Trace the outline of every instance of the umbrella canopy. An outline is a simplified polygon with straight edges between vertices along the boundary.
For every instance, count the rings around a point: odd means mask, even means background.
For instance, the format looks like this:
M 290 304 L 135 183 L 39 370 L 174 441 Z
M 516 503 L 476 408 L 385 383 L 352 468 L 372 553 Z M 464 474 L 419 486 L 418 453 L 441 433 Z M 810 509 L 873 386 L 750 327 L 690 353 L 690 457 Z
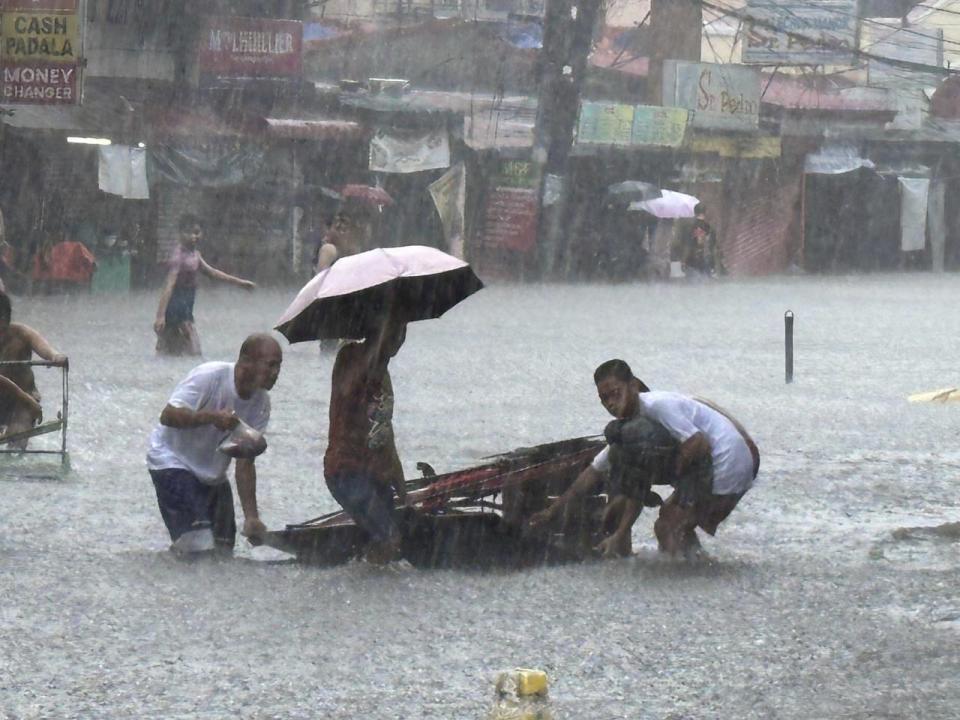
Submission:
M 344 200 L 352 200 L 379 205 L 394 205 L 394 199 L 382 188 L 357 184 L 349 184 L 344 186 L 340 194 Z
M 401 319 L 406 322 L 436 318 L 467 297 L 482 288 L 483 284 L 467 263 L 437 249 L 423 246 L 407 246 L 395 248 L 376 249 L 339 259 L 333 266 L 319 273 L 304 286 L 275 326 L 291 343 L 328 338 L 365 338 L 376 329 L 390 309 L 396 309 Z
M 654 184 L 642 181 L 631 180 L 622 182 L 609 186 L 607 190 L 608 198 L 613 201 L 625 203 L 650 200 L 661 196 L 661 190 Z
M 668 190 L 662 190 L 662 196 L 649 200 L 631 203 L 628 209 L 632 211 L 645 211 L 658 218 L 666 219 L 687 218 L 695 217 L 694 209 L 699 203 L 698 197 Z

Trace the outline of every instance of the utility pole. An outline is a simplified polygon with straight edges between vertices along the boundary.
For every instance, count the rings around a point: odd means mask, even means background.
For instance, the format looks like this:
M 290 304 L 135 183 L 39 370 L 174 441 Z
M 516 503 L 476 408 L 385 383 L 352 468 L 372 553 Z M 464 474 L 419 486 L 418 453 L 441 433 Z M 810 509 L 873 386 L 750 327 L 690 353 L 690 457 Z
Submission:
M 663 61 L 669 59 L 701 62 L 702 27 L 703 17 L 701 0 L 651 0 L 650 17 L 651 30 L 650 34 L 649 67 L 647 78 L 647 105 L 662 105 Z
M 581 93 L 587 70 L 587 61 L 592 47 L 593 31 L 601 12 L 602 0 L 547 0 L 544 17 L 543 46 L 538 58 L 538 103 L 534 139 L 533 162 L 540 172 L 540 203 L 538 239 L 543 277 L 550 278 L 556 275 L 556 263 L 564 244 L 564 224 L 569 193 L 568 163 L 579 113 Z M 548 175 L 559 178 L 559 195 L 549 207 L 542 206 Z

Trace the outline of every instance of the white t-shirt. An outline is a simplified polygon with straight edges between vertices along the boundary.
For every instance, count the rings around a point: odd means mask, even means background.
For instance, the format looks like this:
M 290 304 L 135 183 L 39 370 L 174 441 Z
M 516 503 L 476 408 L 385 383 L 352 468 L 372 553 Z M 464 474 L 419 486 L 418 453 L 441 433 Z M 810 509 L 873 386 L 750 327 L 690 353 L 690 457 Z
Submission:
M 232 410 L 247 424 L 262 432 L 267 428 L 271 408 L 268 392 L 259 388 L 247 399 L 239 398 L 234 381 L 235 363 L 221 362 L 209 362 L 197 366 L 176 387 L 167 403 L 173 407 L 212 411 Z M 226 481 L 226 474 L 231 458 L 217 450 L 218 445 L 229 435 L 229 431 L 218 430 L 213 424 L 184 429 L 173 428 L 158 424 L 151 434 L 147 456 L 147 467 L 152 470 L 175 468 L 188 470 L 205 483 L 216 484 Z
M 754 479 L 753 471 L 754 459 L 742 435 L 728 418 L 714 409 L 687 396 L 672 392 L 653 391 L 639 394 L 640 410 L 647 417 L 660 423 L 676 439 L 682 443 L 699 432 L 704 434 L 710 445 L 713 468 L 713 493 L 720 495 L 743 493 L 752 486 Z M 595 458 L 591 466 L 602 473 L 610 470 L 609 450 L 607 446 Z

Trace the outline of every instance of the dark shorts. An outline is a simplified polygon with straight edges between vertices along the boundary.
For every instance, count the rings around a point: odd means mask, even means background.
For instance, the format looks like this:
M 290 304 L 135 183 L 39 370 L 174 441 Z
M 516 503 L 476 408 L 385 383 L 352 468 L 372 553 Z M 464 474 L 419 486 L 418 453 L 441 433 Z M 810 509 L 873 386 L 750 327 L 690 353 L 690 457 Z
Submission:
M 362 473 L 338 473 L 326 478 L 327 487 L 335 499 L 359 526 L 369 534 L 374 541 L 381 542 L 395 541 L 399 535 L 399 530 L 393 516 L 393 488 L 375 481 L 372 476 Z
M 193 314 L 196 291 L 196 287 L 178 286 L 175 285 L 168 302 L 165 313 L 165 323 L 169 325 L 178 325 L 184 322 L 193 322 L 194 318 Z
M 745 493 L 729 495 L 709 495 L 699 499 L 695 505 L 697 525 L 710 535 L 715 535 L 718 527 L 731 513 Z
M 224 548 L 233 548 L 237 530 L 234 516 L 233 499 L 230 482 L 211 485 L 201 482 L 195 475 L 184 469 L 169 468 L 160 470 L 149 470 L 156 492 L 160 511 L 171 538 L 175 541 L 187 532 L 205 529 L 212 530 L 215 545 Z

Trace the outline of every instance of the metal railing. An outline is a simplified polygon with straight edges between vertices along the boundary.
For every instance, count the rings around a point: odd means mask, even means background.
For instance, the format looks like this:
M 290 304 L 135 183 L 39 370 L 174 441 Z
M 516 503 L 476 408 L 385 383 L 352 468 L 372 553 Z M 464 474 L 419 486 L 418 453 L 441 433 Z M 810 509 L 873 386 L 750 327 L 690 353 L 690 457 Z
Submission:
M 68 414 L 69 406 L 69 363 L 64 364 L 43 360 L 27 360 L 23 361 L 0 361 L 0 368 L 15 366 L 40 367 L 57 367 L 61 369 L 62 388 L 61 407 L 56 420 L 42 423 L 27 430 L 0 436 L 0 454 L 55 454 L 61 456 L 61 463 L 65 468 L 69 468 L 69 454 L 67 448 Z M 60 435 L 60 450 L 15 448 L 2 447 L 12 443 L 59 431 Z

